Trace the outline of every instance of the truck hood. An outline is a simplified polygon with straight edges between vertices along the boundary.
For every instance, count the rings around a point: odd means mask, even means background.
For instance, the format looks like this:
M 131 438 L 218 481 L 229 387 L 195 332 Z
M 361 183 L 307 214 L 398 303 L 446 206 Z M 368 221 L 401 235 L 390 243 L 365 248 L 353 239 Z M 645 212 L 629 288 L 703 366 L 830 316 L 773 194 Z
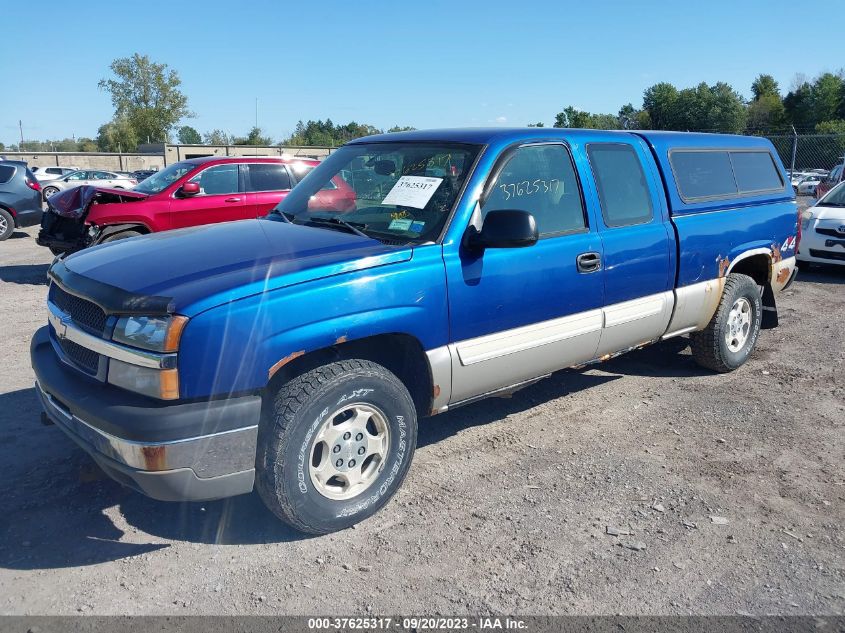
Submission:
M 128 190 L 103 188 L 86 185 L 82 185 L 56 193 L 47 200 L 48 207 L 62 217 L 77 219 L 85 217 L 92 204 L 96 201 L 98 204 L 128 202 L 148 198 L 147 194 Z
M 411 247 L 384 245 L 379 241 L 330 229 L 297 225 L 268 219 L 224 223 L 157 233 L 90 248 L 56 262 L 50 270 L 50 276 L 66 287 L 92 299 L 110 314 L 177 312 L 191 316 L 207 308 L 258 293 L 329 276 L 410 260 Z

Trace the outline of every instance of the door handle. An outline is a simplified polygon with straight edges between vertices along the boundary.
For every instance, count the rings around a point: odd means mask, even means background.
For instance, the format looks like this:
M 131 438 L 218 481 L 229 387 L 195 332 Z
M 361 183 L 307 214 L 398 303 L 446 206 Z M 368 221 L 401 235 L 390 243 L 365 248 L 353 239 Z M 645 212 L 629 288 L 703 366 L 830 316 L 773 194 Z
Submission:
M 577 270 L 581 273 L 590 273 L 598 271 L 601 269 L 601 255 L 597 252 L 586 252 L 578 255 L 576 259 Z
M 224 200 L 224 201 L 228 203 L 240 202 L 241 198 L 239 197 L 231 197 Z

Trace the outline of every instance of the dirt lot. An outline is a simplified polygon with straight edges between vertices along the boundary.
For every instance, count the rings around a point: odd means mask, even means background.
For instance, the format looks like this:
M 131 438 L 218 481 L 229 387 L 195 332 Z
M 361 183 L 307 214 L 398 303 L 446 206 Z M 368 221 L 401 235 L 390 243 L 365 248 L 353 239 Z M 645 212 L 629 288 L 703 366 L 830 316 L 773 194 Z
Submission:
M 351 530 L 325 537 L 305 538 L 280 525 L 253 494 L 219 502 L 180 505 L 152 501 L 102 478 L 81 451 L 55 427 L 41 427 L 28 354 L 29 337 L 46 321 L 45 296 L 48 253 L 34 244 L 32 228 L 0 245 L 0 343 L 3 381 L 0 391 L 0 500 L 0 614 L 273 614 L 487 614 L 623 614 L 716 613 L 841 614 L 845 608 L 845 437 L 844 272 L 806 273 L 780 300 L 781 328 L 761 334 L 757 352 L 746 366 L 731 375 L 712 375 L 692 363 L 685 339 L 673 340 L 584 371 L 564 371 L 507 399 L 490 400 L 421 422 L 419 451 L 403 489 L 381 514 Z

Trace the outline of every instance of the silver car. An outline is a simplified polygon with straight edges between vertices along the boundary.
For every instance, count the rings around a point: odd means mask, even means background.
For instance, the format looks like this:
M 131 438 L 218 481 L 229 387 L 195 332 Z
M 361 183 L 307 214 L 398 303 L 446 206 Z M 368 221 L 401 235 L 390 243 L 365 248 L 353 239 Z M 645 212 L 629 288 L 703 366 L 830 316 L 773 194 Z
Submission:
M 36 179 L 43 183 L 44 181 L 56 179 L 66 175 L 68 175 L 79 170 L 75 167 L 54 167 L 35 166 L 30 168 Z
M 130 189 L 137 184 L 137 180 L 114 172 L 99 170 L 80 170 L 59 178 L 47 181 L 43 187 L 44 198 L 48 198 L 60 191 L 83 185 L 91 185 L 99 187 L 118 189 Z

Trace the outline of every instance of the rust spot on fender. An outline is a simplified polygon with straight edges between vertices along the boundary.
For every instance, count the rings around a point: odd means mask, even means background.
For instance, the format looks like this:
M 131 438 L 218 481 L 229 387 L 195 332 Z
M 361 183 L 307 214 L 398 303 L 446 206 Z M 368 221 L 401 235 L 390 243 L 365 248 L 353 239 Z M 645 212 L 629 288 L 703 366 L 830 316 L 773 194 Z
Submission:
M 730 264 L 730 261 L 728 257 L 722 257 L 717 257 L 718 273 L 718 277 L 721 278 L 725 277 Z
M 291 361 L 305 354 L 305 350 L 300 350 L 289 355 L 283 358 L 271 367 L 268 373 L 268 379 L 272 378 L 275 373 L 285 365 Z
M 788 268 L 784 267 L 777 274 L 776 280 L 780 284 L 784 284 L 787 280 L 789 276 L 790 272 Z
M 436 384 L 433 387 L 433 397 L 436 398 L 440 396 L 441 390 L 440 386 Z
M 145 463 L 146 470 L 157 471 L 167 470 L 166 459 L 166 446 L 146 446 L 141 448 L 141 452 Z
M 343 336 L 338 337 L 335 342 L 335 344 L 342 344 L 348 341 L 348 337 L 347 335 L 343 335 Z
M 782 259 L 782 254 L 779 245 L 773 243 L 771 247 L 772 253 L 772 262 L 780 262 Z

